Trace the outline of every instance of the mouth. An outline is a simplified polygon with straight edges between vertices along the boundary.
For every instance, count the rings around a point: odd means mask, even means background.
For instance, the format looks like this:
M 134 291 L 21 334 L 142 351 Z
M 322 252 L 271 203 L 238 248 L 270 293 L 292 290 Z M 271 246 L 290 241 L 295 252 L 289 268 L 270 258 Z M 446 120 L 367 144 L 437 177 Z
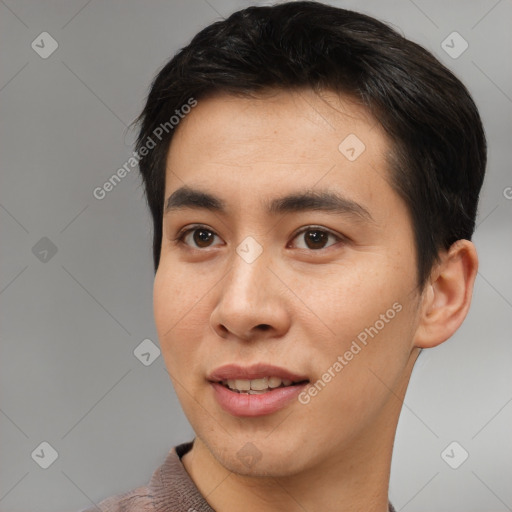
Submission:
M 287 387 L 300 385 L 308 383 L 308 379 L 299 380 L 295 382 L 289 379 L 285 379 L 275 376 L 253 379 L 230 379 L 218 381 L 219 384 L 236 393 L 254 395 L 264 394 L 276 389 Z
M 271 414 L 292 404 L 298 395 L 310 381 L 307 377 L 276 366 L 264 364 L 258 364 L 246 367 L 235 365 L 228 365 L 218 368 L 207 377 L 214 391 L 214 397 L 222 409 L 234 416 L 243 417 L 251 417 Z

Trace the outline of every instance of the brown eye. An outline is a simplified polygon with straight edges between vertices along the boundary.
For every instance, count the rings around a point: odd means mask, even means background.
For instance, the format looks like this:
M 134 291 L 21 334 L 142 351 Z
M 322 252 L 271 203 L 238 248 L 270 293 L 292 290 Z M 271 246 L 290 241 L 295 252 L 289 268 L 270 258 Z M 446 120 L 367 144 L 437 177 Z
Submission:
M 326 248 L 329 238 L 335 239 L 335 243 L 342 240 L 342 238 L 327 230 L 313 227 L 309 227 L 299 232 L 294 238 L 305 241 L 305 246 L 297 248 L 302 248 L 314 250 L 318 250 Z M 329 244 L 333 246 L 333 243 Z
M 196 227 L 198 226 L 182 231 L 175 240 L 191 247 L 199 249 L 208 248 L 216 235 L 213 231 L 206 227 L 202 226 Z M 191 243 L 190 238 L 193 238 Z
M 213 233 L 209 230 L 203 229 L 195 229 L 193 232 L 193 237 L 194 243 L 195 243 L 200 247 L 208 247 L 213 237 Z
M 329 237 L 328 233 L 318 230 L 312 230 L 305 232 L 305 238 L 307 246 L 312 249 L 316 249 L 323 248 L 327 241 Z

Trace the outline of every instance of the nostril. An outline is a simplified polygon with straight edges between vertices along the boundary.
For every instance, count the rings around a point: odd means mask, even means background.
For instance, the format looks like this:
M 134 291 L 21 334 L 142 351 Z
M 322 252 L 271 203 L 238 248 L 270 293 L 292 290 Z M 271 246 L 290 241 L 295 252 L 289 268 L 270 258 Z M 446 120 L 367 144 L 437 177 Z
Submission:
M 270 326 L 267 324 L 261 324 L 257 327 L 260 329 L 264 331 L 268 330 L 269 328 L 270 330 Z

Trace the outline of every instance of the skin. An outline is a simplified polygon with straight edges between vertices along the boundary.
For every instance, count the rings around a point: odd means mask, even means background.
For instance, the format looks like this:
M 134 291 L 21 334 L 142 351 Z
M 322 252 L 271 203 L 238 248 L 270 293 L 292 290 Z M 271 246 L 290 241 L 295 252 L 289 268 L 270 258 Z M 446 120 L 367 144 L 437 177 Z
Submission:
M 160 264 L 154 281 L 154 315 L 164 360 L 184 411 L 196 434 L 193 449 L 182 458 L 184 466 L 205 498 L 216 511 L 338 511 L 387 511 L 391 453 L 398 419 L 409 378 L 420 349 L 436 346 L 452 336 L 467 314 L 477 267 L 476 250 L 470 241 L 460 241 L 442 253 L 424 289 L 418 288 L 412 226 L 406 205 L 390 185 L 386 155 L 391 151 L 390 142 L 376 121 L 351 99 L 328 92 L 298 91 L 271 91 L 255 99 L 221 95 L 200 100 L 178 127 L 170 147 L 167 162 L 165 198 L 184 184 L 215 194 L 227 202 L 226 214 L 188 207 L 164 214 Z M 398 302 L 402 308 L 307 405 L 296 401 L 275 413 L 258 417 L 235 417 L 220 409 L 206 375 L 227 362 L 245 366 L 260 361 L 284 367 L 316 382 L 351 345 L 352 341 Z M 353 214 L 306 211 L 269 216 L 262 202 L 291 193 L 325 189 L 335 191 L 363 206 L 372 216 L 371 222 Z M 355 134 L 367 147 L 355 161 L 349 161 L 337 148 L 348 134 Z M 250 235 L 264 248 L 262 254 L 250 265 L 236 253 L 237 246 Z M 203 241 L 190 232 L 181 243 L 175 240 L 180 230 L 199 223 L 213 233 Z M 250 441 L 261 457 L 248 468 L 236 453 Z M 331 234 L 323 244 L 312 244 L 302 229 L 312 225 Z

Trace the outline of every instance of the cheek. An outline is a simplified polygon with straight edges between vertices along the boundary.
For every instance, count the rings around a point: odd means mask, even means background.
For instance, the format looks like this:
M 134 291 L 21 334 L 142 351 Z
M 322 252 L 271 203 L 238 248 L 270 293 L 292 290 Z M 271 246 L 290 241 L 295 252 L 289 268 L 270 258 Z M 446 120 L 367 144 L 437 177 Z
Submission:
M 415 269 L 410 261 L 408 267 L 385 264 L 387 258 L 379 254 L 359 256 L 357 264 L 344 267 L 339 264 L 322 282 L 320 288 L 318 280 L 310 280 L 307 288 L 302 290 L 315 314 L 307 328 L 306 351 L 314 362 L 313 371 L 316 379 L 329 379 L 328 370 L 336 375 L 333 385 L 329 384 L 330 392 L 324 393 L 322 401 L 329 397 L 343 409 L 357 415 L 375 409 L 376 403 L 387 394 L 386 384 L 392 387 L 407 365 L 417 312 L 417 304 L 411 291 L 415 283 Z
M 410 290 L 413 284 L 407 274 L 385 265 L 385 258 L 378 254 L 358 255 L 359 262 L 348 265 L 336 265 L 326 274 L 308 278 L 301 286 L 301 296 L 307 297 L 307 302 L 316 316 L 326 328 L 327 337 L 336 342 L 339 350 L 339 341 L 351 339 L 367 327 L 371 326 L 390 310 L 385 320 L 394 316 L 393 304 L 404 300 L 406 290 Z
M 176 306 L 180 305 L 176 297 L 181 296 L 183 291 L 172 274 L 166 271 L 161 263 L 155 276 L 153 288 L 153 307 L 155 323 L 161 342 L 163 342 L 164 334 L 173 326 L 177 319 L 177 311 Z
M 160 265 L 156 274 L 153 287 L 153 306 L 156 325 L 159 333 L 166 334 L 171 328 L 174 330 L 183 326 L 184 320 L 194 316 L 203 299 L 208 286 L 203 277 L 195 271 L 191 271 L 178 262 L 172 261 L 164 261 Z
M 193 319 L 200 308 L 200 297 L 196 289 L 188 284 L 186 276 L 182 273 L 168 271 L 169 266 L 161 265 L 155 277 L 153 289 L 153 307 L 155 323 L 164 359 L 169 371 L 179 370 L 180 365 L 187 363 L 194 348 L 193 340 L 197 338 L 197 331 L 192 327 L 195 323 Z M 188 341 L 183 344 L 183 340 Z
M 334 437 L 343 431 L 350 437 L 357 434 L 357 430 L 375 422 L 387 404 L 394 405 L 410 355 L 409 345 L 413 334 L 412 328 L 413 310 L 403 297 L 398 296 L 398 300 L 394 301 L 392 297 L 380 297 L 377 302 L 374 295 L 374 300 L 365 307 L 347 307 L 339 314 L 335 341 L 318 348 L 311 346 L 308 352 L 311 359 L 319 362 L 314 365 L 315 384 L 318 391 L 310 404 L 311 410 L 315 412 L 310 421 L 315 422 L 320 421 Z

